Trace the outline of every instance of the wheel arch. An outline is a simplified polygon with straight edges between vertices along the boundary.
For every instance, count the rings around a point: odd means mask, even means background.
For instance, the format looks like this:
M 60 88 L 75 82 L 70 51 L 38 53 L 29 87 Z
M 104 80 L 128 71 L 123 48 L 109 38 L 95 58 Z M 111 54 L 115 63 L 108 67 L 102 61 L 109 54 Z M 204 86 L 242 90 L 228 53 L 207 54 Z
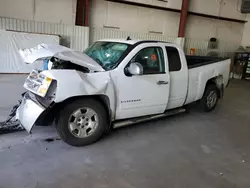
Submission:
M 49 120 L 50 118 L 50 122 L 51 122 L 55 121 L 56 123 L 58 122 L 58 118 L 60 114 L 60 112 L 64 107 L 65 106 L 70 103 L 77 100 L 88 99 L 93 99 L 97 101 L 103 105 L 108 115 L 108 121 L 109 125 L 106 131 L 107 132 L 109 131 L 111 127 L 112 115 L 112 110 L 110 106 L 110 101 L 108 96 L 104 95 L 100 94 L 102 95 L 83 96 L 76 96 L 68 98 L 63 101 L 59 103 L 55 103 L 49 108 L 48 108 L 44 114 L 44 116 L 48 117 Z M 45 119 L 44 117 L 43 119 Z
M 217 91 L 219 94 L 219 98 L 222 98 L 224 94 L 224 88 L 223 79 L 223 75 L 220 75 L 216 76 L 212 78 L 211 78 L 208 80 L 207 81 L 203 92 L 203 96 L 205 92 L 207 87 L 210 85 L 215 85 L 217 89 Z

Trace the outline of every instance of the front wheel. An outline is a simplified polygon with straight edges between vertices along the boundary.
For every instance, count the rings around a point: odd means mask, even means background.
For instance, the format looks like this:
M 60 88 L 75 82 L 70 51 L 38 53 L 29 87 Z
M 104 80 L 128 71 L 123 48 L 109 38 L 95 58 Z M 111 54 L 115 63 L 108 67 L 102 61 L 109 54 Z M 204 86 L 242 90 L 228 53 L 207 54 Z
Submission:
M 217 88 L 216 85 L 208 85 L 201 100 L 201 104 L 203 109 L 205 112 L 209 112 L 215 109 L 216 106 L 218 102 L 219 98 L 219 93 Z
M 83 146 L 91 144 L 95 142 L 100 139 L 104 132 L 108 122 L 107 119 L 107 114 L 105 109 L 98 101 L 91 99 L 80 99 L 82 100 L 77 100 L 67 104 L 64 109 L 60 113 L 56 127 L 57 131 L 59 135 L 64 141 L 70 145 L 75 146 Z

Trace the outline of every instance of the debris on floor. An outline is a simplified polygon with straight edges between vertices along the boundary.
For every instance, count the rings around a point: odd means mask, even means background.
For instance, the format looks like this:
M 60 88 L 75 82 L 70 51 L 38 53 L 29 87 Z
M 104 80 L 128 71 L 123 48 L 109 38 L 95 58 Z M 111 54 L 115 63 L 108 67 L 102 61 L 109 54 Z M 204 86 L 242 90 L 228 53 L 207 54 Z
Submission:
M 57 140 L 62 140 L 59 138 L 48 138 L 44 139 L 44 141 L 49 142 L 53 142 Z
M 15 118 L 16 112 L 21 103 L 21 99 L 20 101 L 19 99 L 18 104 L 15 105 L 11 111 L 10 114 L 6 120 L 7 121 L 1 122 L 0 123 L 0 135 L 3 134 L 15 132 L 19 131 L 23 131 L 24 129 L 21 125 L 19 121 L 15 120 Z

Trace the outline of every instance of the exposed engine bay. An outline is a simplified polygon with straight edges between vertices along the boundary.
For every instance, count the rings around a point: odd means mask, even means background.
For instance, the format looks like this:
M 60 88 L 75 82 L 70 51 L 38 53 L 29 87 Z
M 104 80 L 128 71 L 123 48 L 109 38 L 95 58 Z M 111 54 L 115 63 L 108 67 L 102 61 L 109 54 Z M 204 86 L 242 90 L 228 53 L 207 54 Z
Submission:
M 88 68 L 75 64 L 69 61 L 62 60 L 58 58 L 54 57 L 52 57 L 49 62 L 48 66 L 49 70 L 58 69 L 67 69 L 80 71 L 84 73 L 88 73 L 91 71 Z

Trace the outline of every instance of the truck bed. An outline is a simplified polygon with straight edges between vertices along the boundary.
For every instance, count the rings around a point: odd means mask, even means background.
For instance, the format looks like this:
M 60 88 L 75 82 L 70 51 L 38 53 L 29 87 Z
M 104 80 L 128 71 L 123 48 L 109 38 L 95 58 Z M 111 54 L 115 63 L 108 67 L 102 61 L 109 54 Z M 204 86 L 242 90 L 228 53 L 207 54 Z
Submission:
M 228 59 L 228 58 L 213 57 L 209 56 L 189 56 L 187 55 L 186 57 L 188 69 L 190 69 L 206 65 L 216 63 L 220 61 L 222 61 Z
M 189 76 L 188 85 L 188 93 L 186 101 L 186 104 L 190 104 L 188 103 L 199 100 L 202 98 L 206 85 L 208 79 L 215 77 L 220 76 L 224 77 L 223 78 L 223 82 L 224 86 L 226 86 L 229 78 L 231 60 L 227 58 L 228 59 L 220 58 L 222 59 L 212 57 L 208 57 L 204 59 L 204 57 L 198 61 L 197 55 L 196 58 L 193 58 L 193 61 L 188 61 L 192 63 L 192 64 L 188 66 L 189 68 L 188 72 Z

